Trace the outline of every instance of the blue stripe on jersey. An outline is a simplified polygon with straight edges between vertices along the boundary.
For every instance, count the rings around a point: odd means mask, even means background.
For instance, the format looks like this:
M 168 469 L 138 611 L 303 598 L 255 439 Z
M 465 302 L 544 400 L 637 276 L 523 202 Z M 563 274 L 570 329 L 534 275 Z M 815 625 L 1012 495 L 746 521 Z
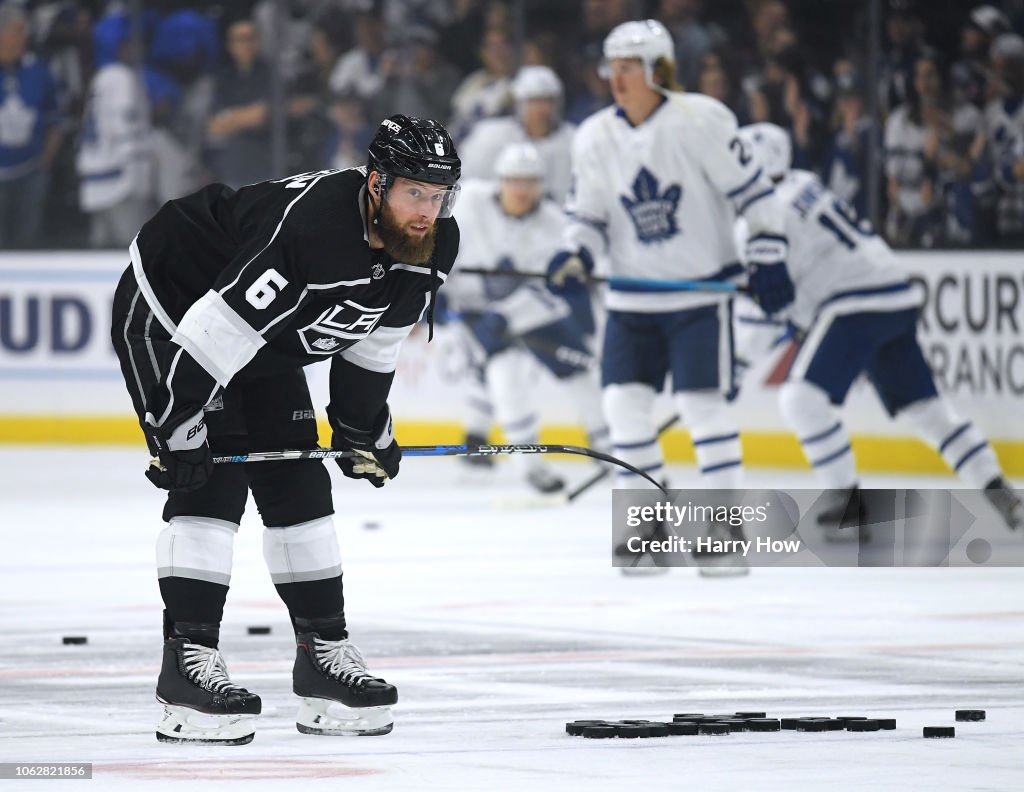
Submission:
M 752 205 L 757 202 L 774 194 L 774 188 L 768 188 L 763 191 L 754 195 L 745 201 L 742 205 L 737 208 L 737 214 L 742 215 Z
M 851 290 L 835 293 L 821 303 L 818 308 L 819 312 L 823 307 L 839 300 L 855 297 L 868 296 L 874 296 L 886 294 L 891 294 L 910 290 L 910 286 L 909 281 L 885 286 Z
M 96 173 L 84 175 L 80 177 L 83 181 L 101 181 L 120 177 L 123 172 L 123 168 L 117 168 Z
M 740 186 L 726 193 L 726 196 L 731 199 L 736 197 L 754 185 L 759 180 L 763 173 L 763 169 L 759 168 L 753 176 L 746 182 Z

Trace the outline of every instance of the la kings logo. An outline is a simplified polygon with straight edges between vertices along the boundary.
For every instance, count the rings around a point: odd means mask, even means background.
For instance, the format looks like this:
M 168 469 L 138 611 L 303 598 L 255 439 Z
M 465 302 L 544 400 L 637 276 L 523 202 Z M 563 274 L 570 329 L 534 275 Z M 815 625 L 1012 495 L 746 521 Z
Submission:
M 663 193 L 659 194 L 659 184 L 657 178 L 643 166 L 632 184 L 633 196 L 620 195 L 620 201 L 632 220 L 639 240 L 644 244 L 648 244 L 669 239 L 679 232 L 675 216 L 682 193 L 682 187 L 677 184 L 670 185 Z
M 389 304 L 379 308 L 363 306 L 351 300 L 344 300 L 343 304 L 333 306 L 325 311 L 312 323 L 298 330 L 299 337 L 306 351 L 315 355 L 329 355 L 367 336 L 373 331 L 388 308 Z

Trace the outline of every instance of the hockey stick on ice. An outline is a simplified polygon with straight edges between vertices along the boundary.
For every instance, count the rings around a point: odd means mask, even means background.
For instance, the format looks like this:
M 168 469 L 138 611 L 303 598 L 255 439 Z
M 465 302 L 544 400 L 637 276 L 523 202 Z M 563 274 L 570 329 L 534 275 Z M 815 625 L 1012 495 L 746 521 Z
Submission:
M 748 293 L 748 288 L 729 281 L 691 280 L 669 280 L 634 278 L 615 276 L 588 276 L 589 283 L 603 283 L 617 289 L 627 291 L 632 289 L 648 291 L 691 291 L 721 293 Z M 547 279 L 546 273 L 511 270 L 492 270 L 470 267 L 459 267 L 455 272 L 477 275 Z
M 566 492 L 553 493 L 549 495 L 540 495 L 517 498 L 499 499 L 497 505 L 504 509 L 540 508 L 569 505 L 611 474 L 611 469 L 605 465 L 598 471 L 571 489 Z M 681 420 L 679 414 L 673 414 L 659 426 L 657 432 L 659 436 Z
M 616 457 L 584 447 L 551 444 L 462 445 L 402 446 L 403 457 L 474 456 L 492 456 L 508 454 L 561 454 L 585 456 L 621 467 L 643 478 L 664 492 L 660 484 L 646 473 Z M 356 451 L 340 449 L 317 448 L 306 450 L 290 450 L 255 452 L 239 455 L 214 457 L 212 461 L 216 464 L 247 463 L 313 459 L 324 460 L 362 456 Z

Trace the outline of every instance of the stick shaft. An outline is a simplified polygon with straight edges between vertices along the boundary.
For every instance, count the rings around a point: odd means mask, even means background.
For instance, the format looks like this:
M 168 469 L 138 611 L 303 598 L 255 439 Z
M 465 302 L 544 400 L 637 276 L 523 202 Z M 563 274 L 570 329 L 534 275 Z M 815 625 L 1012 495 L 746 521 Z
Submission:
M 575 446 L 540 444 L 502 445 L 458 445 L 402 446 L 402 454 L 406 457 L 470 456 L 491 456 L 507 454 L 564 454 L 585 456 L 619 466 L 645 479 L 660 489 L 660 485 L 646 473 L 616 457 L 586 448 Z M 317 448 L 306 450 L 293 449 L 276 451 L 256 452 L 240 455 L 213 457 L 213 464 L 249 463 L 273 461 L 285 461 L 311 459 L 321 460 L 356 457 L 359 453 L 350 450 Z
M 588 280 L 594 283 L 605 283 L 612 287 L 625 290 L 634 289 L 661 291 L 699 291 L 721 293 L 745 292 L 746 288 L 728 281 L 688 280 L 669 280 L 634 278 L 614 276 L 604 277 L 591 275 Z M 461 267 L 456 271 L 468 274 L 491 276 L 547 279 L 546 273 L 511 270 L 493 270 L 469 267 Z

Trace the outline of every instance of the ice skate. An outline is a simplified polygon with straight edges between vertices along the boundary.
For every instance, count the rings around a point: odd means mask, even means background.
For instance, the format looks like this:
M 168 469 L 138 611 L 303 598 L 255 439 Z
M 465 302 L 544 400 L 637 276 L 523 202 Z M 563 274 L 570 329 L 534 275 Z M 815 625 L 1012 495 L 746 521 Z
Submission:
M 864 501 L 859 487 L 855 486 L 847 490 L 843 490 L 837 501 L 820 512 L 816 521 L 824 529 L 826 541 L 832 543 L 847 543 L 858 542 L 866 545 L 871 539 Z
M 656 557 L 645 551 L 635 551 L 630 549 L 628 539 L 616 545 L 613 551 L 614 558 L 619 561 L 626 560 L 628 565 L 618 567 L 623 576 L 632 577 L 639 577 L 660 575 L 668 572 L 670 567 L 658 565 Z M 641 531 L 637 531 L 639 536 L 657 540 L 668 538 L 663 525 Z
M 565 480 L 556 474 L 547 465 L 535 465 L 530 468 L 526 475 L 526 481 L 532 488 L 543 494 L 548 495 L 560 492 L 565 489 Z
M 1011 530 L 1016 530 L 1024 524 L 1024 505 L 1019 495 L 1003 477 L 996 477 L 985 487 L 984 494 Z
M 384 735 L 392 731 L 393 722 L 390 706 L 397 702 L 397 689 L 383 680 L 369 674 L 359 649 L 347 639 L 332 641 L 322 640 L 315 631 L 297 635 L 297 651 L 293 674 L 293 692 L 301 698 L 296 723 L 297 730 L 305 734 L 348 736 Z
M 479 469 L 488 470 L 493 468 L 495 464 L 494 456 L 482 455 L 480 456 L 462 456 L 457 458 L 468 467 Z M 464 444 L 468 446 L 473 446 L 488 445 L 487 439 L 484 435 L 469 433 L 465 436 Z
M 736 577 L 748 575 L 750 570 L 742 553 L 734 549 L 729 545 L 724 545 L 722 550 L 713 545 L 709 547 L 699 544 L 692 555 L 701 577 Z M 745 539 L 741 526 L 731 526 L 724 523 L 713 522 L 708 527 L 706 538 L 714 543 L 721 541 L 726 542 Z
M 254 736 L 255 717 L 261 713 L 261 700 L 258 696 L 231 682 L 224 660 L 219 651 L 200 644 L 195 644 L 182 637 L 171 637 L 165 640 L 162 666 L 156 691 L 157 700 L 164 705 L 165 713 L 156 730 L 156 737 L 160 742 L 240 745 L 250 743 Z

